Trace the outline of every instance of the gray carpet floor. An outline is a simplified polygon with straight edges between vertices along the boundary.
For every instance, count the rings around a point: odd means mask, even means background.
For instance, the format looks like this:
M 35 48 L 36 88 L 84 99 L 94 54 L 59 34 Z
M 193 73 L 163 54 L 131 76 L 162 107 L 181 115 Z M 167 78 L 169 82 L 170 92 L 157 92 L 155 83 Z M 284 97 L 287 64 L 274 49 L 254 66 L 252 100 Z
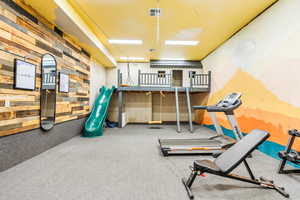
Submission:
M 180 180 L 189 174 L 188 166 L 196 159 L 211 158 L 207 156 L 181 156 L 163 157 L 159 151 L 157 139 L 161 137 L 179 136 L 175 130 L 175 126 L 162 126 L 163 129 L 150 129 L 145 125 L 130 125 L 122 129 L 106 129 L 104 137 L 88 138 L 76 137 L 10 169 L 0 173 L 0 200 L 7 200 L 181 200 L 188 199 L 186 192 Z M 207 174 L 206 177 L 200 177 L 195 181 L 193 188 L 195 199 L 216 200 L 239 200 L 243 199 L 262 200 L 285 199 L 275 191 L 262 189 L 252 185 Z M 284 186 L 294 200 L 300 199 L 300 175 L 277 175 L 276 170 L 279 162 L 257 151 L 256 151 L 253 158 L 249 159 L 249 163 L 256 175 L 272 179 L 278 184 Z M 211 133 L 206 128 L 197 128 L 195 136 L 205 137 Z M 234 171 L 243 175 L 248 175 L 242 165 Z M 182 133 L 183 136 L 190 133 Z

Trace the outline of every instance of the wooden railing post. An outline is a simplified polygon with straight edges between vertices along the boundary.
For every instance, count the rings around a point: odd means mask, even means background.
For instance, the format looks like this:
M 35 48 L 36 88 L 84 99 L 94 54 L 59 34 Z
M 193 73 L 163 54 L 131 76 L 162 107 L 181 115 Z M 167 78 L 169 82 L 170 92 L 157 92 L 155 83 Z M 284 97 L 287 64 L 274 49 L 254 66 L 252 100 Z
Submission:
M 120 68 L 119 70 L 118 68 L 117 73 L 118 86 L 119 88 L 122 83 L 121 82 L 121 77 Z
M 172 75 L 172 71 L 170 71 L 170 75 L 169 78 L 170 82 L 169 83 L 170 85 L 168 86 L 172 87 L 173 83 Z
M 141 73 L 139 69 L 138 71 L 138 86 L 140 86 L 140 77 Z
M 193 81 L 192 83 L 193 76 L 192 75 L 192 71 L 189 71 L 189 72 L 190 86 L 192 89 L 193 85 Z
M 211 89 L 211 79 L 212 81 L 211 76 L 211 71 L 209 71 L 208 74 L 208 86 L 209 92 Z

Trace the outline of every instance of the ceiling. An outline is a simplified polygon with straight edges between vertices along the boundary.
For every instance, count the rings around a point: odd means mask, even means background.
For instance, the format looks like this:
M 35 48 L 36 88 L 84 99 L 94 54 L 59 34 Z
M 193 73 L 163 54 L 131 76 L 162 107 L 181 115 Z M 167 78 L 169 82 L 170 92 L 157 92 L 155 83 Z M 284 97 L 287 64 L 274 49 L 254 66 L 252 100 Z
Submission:
M 253 0 L 249 1 L 237 0 L 159 0 L 159 6 L 162 10 L 162 14 L 160 18 L 160 38 L 158 42 L 156 39 L 157 18 L 149 16 L 148 12 L 149 8 L 155 8 L 158 4 L 158 0 L 68 0 L 69 3 L 98 38 L 105 46 L 118 62 L 121 56 L 130 57 L 144 57 L 146 60 L 164 58 L 184 58 L 187 60 L 198 60 L 202 59 L 215 49 L 270 5 L 277 0 Z M 54 0 L 23 0 L 37 10 L 42 10 L 42 14 L 51 21 L 55 22 L 57 19 Z M 144 41 L 142 45 L 127 45 L 109 44 L 106 40 L 110 38 L 113 39 L 139 39 Z M 195 46 L 165 46 L 164 40 L 196 40 L 200 43 Z M 152 48 L 157 50 L 153 52 L 148 51 Z

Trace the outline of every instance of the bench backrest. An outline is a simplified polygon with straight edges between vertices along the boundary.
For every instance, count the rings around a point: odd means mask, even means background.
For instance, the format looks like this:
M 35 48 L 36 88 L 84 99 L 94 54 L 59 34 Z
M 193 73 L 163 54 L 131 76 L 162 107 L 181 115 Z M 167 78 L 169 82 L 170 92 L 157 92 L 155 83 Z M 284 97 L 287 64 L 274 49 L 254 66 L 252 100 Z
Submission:
M 216 165 L 220 168 L 222 172 L 227 173 L 229 173 L 239 165 L 243 160 L 247 158 L 249 154 L 254 151 L 257 147 L 265 141 L 270 135 L 269 133 L 261 130 L 255 129 L 257 130 L 252 130 L 248 135 L 244 137 L 238 142 L 226 151 L 223 153 L 214 161 Z

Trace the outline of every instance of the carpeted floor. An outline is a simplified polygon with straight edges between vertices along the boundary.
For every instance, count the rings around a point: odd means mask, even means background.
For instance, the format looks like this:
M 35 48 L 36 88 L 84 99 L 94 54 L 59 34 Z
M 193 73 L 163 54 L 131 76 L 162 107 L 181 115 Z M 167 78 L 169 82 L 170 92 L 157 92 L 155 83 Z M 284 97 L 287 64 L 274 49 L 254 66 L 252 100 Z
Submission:
M 180 179 L 189 174 L 188 166 L 196 159 L 211 158 L 207 156 L 182 156 L 162 157 L 158 145 L 157 139 L 161 137 L 178 136 L 175 130 L 176 126 L 162 126 L 164 129 L 150 129 L 145 125 L 130 125 L 122 129 L 106 129 L 105 136 L 96 138 L 89 138 L 75 137 L 67 142 L 39 155 L 8 170 L 0 173 L 0 200 L 7 200 L 178 200 L 189 199 Z M 216 200 L 239 200 L 243 199 L 262 200 L 285 199 L 275 191 L 258 188 L 252 185 L 206 174 L 206 177 L 200 177 L 195 181 L 193 188 L 195 199 Z M 259 152 L 254 152 L 254 157 L 249 159 L 249 163 L 256 175 L 272 179 L 278 184 L 284 186 L 294 200 L 300 199 L 300 175 L 277 175 L 276 170 L 279 162 Z M 203 137 L 210 134 L 205 128 L 197 128 L 195 136 Z M 234 172 L 248 175 L 242 165 Z

